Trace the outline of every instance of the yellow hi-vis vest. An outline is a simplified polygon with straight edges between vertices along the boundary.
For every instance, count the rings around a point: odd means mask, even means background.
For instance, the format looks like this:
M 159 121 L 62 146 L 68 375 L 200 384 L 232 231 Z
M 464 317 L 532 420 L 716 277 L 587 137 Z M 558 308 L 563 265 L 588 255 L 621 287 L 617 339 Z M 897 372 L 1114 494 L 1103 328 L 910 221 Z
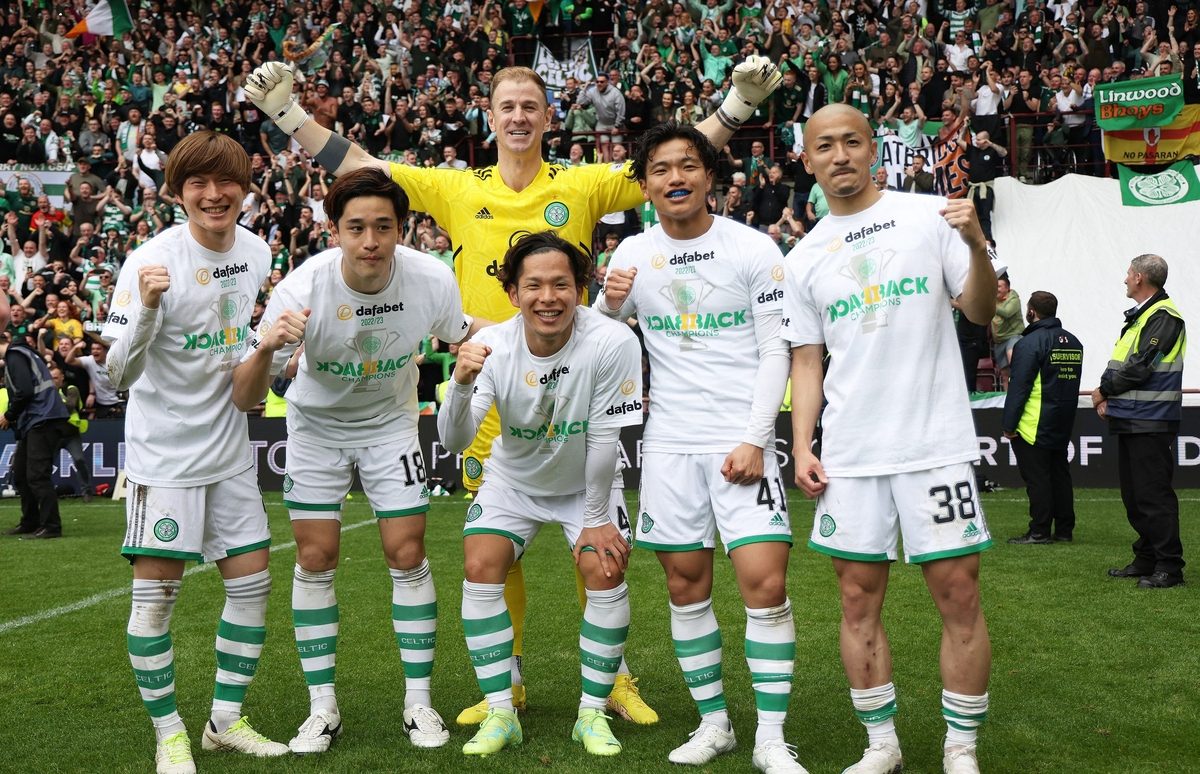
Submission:
M 1186 348 L 1186 331 L 1182 330 L 1171 351 L 1155 364 L 1151 377 L 1136 389 L 1108 397 L 1108 417 L 1135 420 L 1177 422 L 1182 420 L 1182 378 Z M 1182 316 L 1171 298 L 1165 298 L 1153 304 L 1142 312 L 1123 334 L 1117 342 L 1105 373 L 1116 372 L 1132 357 L 1137 354 L 1141 333 L 1147 320 L 1161 309 L 1182 321 Z

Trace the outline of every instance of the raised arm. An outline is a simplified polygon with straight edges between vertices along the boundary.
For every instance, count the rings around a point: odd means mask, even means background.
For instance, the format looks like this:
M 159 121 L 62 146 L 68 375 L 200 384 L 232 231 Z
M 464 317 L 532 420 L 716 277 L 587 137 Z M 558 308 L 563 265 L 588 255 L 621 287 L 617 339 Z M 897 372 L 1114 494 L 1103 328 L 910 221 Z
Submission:
M 698 125 L 697 129 L 704 133 L 717 148 L 723 147 L 737 130 L 751 117 L 759 104 L 772 94 L 782 80 L 778 67 L 765 56 L 751 56 L 734 68 L 732 75 L 733 84 L 719 109 Z
M 320 125 L 298 104 L 292 92 L 293 84 L 292 70 L 282 63 L 273 61 L 260 66 L 247 79 L 245 90 L 250 100 L 275 122 L 280 129 L 294 138 L 323 167 L 332 171 L 334 175 L 340 175 L 374 165 L 386 173 L 391 172 L 388 162 L 373 157 L 366 150 Z

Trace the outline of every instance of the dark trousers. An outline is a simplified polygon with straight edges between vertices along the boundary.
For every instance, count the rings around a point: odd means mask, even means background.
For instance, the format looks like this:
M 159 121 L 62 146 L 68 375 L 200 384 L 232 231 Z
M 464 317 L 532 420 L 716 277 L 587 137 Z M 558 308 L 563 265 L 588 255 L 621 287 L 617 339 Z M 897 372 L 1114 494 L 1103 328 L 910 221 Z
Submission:
M 45 529 L 51 532 L 62 532 L 62 527 L 57 496 L 52 479 L 54 457 L 60 449 L 69 424 L 65 418 L 42 423 L 30 429 L 18 442 L 12 462 L 13 482 L 21 498 L 21 526 L 27 530 Z
M 1067 448 L 1049 448 L 1029 444 L 1018 436 L 1010 441 L 1017 460 L 1019 471 L 1025 483 L 1029 501 L 1030 522 L 1028 532 L 1033 535 L 1048 537 L 1052 535 L 1065 538 L 1072 537 L 1076 519 L 1073 500 L 1073 488 L 1067 456 Z
M 1133 544 L 1134 563 L 1139 569 L 1179 574 L 1185 565 L 1180 535 L 1178 499 L 1171 485 L 1176 458 L 1176 433 L 1120 433 L 1118 437 L 1118 462 L 1121 491 L 1129 522 L 1139 537 Z

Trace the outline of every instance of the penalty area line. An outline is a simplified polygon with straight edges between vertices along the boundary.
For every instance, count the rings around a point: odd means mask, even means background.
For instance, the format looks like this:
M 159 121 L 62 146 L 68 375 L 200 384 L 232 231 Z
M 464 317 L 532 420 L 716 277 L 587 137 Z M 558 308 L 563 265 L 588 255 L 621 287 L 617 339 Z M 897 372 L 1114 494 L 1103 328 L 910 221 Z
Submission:
M 101 592 L 69 604 L 28 615 L 23 617 L 0 623 L 0 635 L 30 625 L 39 623 L 92 607 L 110 600 L 130 594 L 130 587 L 126 586 Z M 183 577 L 216 569 L 216 562 L 207 562 L 187 569 Z M 344 533 L 371 524 L 377 523 L 377 519 L 371 518 L 343 527 L 340 532 Z M 269 549 L 270 553 L 296 548 L 296 542 L 292 541 L 285 544 L 273 546 Z

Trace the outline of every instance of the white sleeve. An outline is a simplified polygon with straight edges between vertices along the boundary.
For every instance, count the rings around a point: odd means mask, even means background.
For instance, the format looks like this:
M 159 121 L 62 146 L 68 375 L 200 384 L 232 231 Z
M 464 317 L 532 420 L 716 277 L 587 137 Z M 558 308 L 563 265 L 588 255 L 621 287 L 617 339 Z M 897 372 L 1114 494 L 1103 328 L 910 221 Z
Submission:
M 609 344 L 601 350 L 597 367 L 597 377 L 589 408 L 589 433 L 594 429 L 642 424 L 642 371 L 640 346 L 632 331 L 617 329 L 617 335 L 609 337 Z M 609 472 L 610 485 L 614 467 L 610 465 Z
M 431 333 L 439 339 L 448 343 L 455 344 L 462 342 L 468 334 L 473 320 L 464 313 L 459 289 L 452 273 L 447 270 L 445 277 L 439 277 L 444 287 L 439 290 L 445 300 L 440 318 L 432 326 Z
M 824 335 L 821 316 L 815 301 L 807 290 L 805 277 L 804 262 L 809 259 L 801 253 L 801 248 L 798 244 L 789 254 L 785 261 L 785 293 L 782 306 L 783 314 L 781 333 L 785 341 L 792 346 L 799 346 L 824 343 Z
M 774 244 L 765 239 L 762 249 L 756 252 L 747 281 L 759 359 L 753 387 L 751 411 L 743 441 L 764 449 L 774 436 L 775 423 L 783 399 L 790 370 L 790 349 L 781 336 L 783 316 L 782 308 L 786 297 L 783 260 Z
M 446 399 L 437 416 L 437 425 L 442 445 L 451 452 L 458 453 L 466 449 L 474 438 L 482 421 L 492 403 L 490 387 L 486 392 L 480 389 L 483 378 L 482 372 L 473 384 L 462 385 L 451 379 L 446 394 Z
M 781 336 L 782 313 L 777 310 L 753 316 L 759 356 L 759 362 L 755 377 L 750 415 L 743 442 L 765 449 L 774 436 L 776 420 L 783 400 L 790 371 L 790 348 Z
M 585 497 L 583 525 L 586 529 L 603 526 L 611 521 L 609 511 L 615 470 L 619 459 L 619 440 L 620 430 L 616 427 L 589 429 L 587 433 L 585 467 Z
M 161 308 L 149 309 L 138 304 L 135 312 L 130 312 L 134 317 L 131 323 L 122 326 L 107 355 L 106 368 L 110 382 L 117 391 L 127 390 L 138 380 L 145 368 L 151 343 L 161 326 Z M 111 324 L 105 327 L 105 337 L 110 336 Z

